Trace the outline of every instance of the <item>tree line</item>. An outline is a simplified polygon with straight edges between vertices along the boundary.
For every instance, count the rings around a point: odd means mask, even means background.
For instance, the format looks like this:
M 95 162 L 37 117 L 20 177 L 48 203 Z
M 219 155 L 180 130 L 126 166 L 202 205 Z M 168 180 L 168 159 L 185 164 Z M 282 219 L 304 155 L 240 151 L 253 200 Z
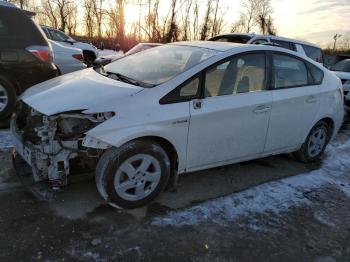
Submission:
M 270 0 L 241 0 L 241 8 L 238 20 L 232 23 L 226 20 L 228 7 L 220 0 L 170 0 L 167 12 L 161 14 L 160 5 L 160 0 L 115 0 L 111 1 L 103 0 L 83 0 L 79 1 L 69 0 L 8 0 L 17 4 L 20 8 L 36 12 L 36 22 L 59 29 L 73 36 L 83 36 L 91 41 L 100 41 L 109 39 L 125 48 L 129 42 L 157 42 L 164 43 L 183 40 L 203 40 L 227 31 L 249 33 L 253 32 L 265 34 L 275 34 L 276 30 L 273 21 L 273 10 Z M 134 5 L 139 13 L 138 19 L 126 31 L 125 14 L 125 7 L 129 4 Z

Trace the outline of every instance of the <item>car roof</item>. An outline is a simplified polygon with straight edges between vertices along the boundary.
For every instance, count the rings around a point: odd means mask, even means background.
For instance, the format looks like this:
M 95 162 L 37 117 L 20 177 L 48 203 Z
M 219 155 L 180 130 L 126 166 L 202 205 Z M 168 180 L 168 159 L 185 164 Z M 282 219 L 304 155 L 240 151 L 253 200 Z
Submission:
M 223 52 L 230 50 L 235 48 L 244 46 L 243 44 L 239 44 L 226 42 L 222 42 L 204 41 L 183 41 L 181 42 L 177 42 L 171 43 L 171 45 L 175 45 L 188 46 L 197 47 L 215 50 Z
M 154 43 L 142 42 L 138 44 L 143 45 L 150 45 L 159 46 L 164 44 L 158 43 Z
M 0 6 L 8 7 L 15 8 L 19 8 L 17 6 L 11 3 L 3 1 L 0 0 Z
M 308 42 L 295 39 L 278 36 L 272 35 L 261 35 L 257 34 L 239 33 L 229 33 L 225 34 L 221 34 L 214 37 L 223 36 L 244 36 L 253 38 L 254 37 L 268 37 L 277 40 L 287 41 L 299 44 L 302 44 L 319 48 L 321 48 L 315 44 Z

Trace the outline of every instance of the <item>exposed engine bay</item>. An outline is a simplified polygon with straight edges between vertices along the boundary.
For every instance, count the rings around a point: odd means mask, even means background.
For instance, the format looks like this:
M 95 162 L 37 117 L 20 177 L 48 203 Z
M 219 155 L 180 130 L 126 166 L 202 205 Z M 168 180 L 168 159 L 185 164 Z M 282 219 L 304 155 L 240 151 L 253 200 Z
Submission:
M 89 173 L 94 172 L 98 160 L 104 149 L 100 147 L 92 148 L 84 146 L 85 133 L 114 115 L 113 113 L 88 114 L 84 114 L 80 111 L 76 111 L 49 116 L 44 115 L 22 103 L 12 120 L 11 127 L 16 145 L 17 153 L 31 166 L 33 177 L 35 182 L 48 181 L 53 189 L 58 189 L 67 185 L 69 176 L 74 174 Z

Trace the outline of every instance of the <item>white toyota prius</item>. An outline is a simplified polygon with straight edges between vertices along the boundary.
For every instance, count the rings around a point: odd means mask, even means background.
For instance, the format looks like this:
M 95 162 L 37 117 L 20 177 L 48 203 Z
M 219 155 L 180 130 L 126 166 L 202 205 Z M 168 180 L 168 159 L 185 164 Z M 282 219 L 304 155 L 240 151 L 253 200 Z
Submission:
M 94 173 L 98 190 L 103 198 L 112 205 L 124 208 L 132 208 L 146 204 L 154 199 L 170 183 L 177 179 L 178 174 L 220 166 L 282 153 L 294 153 L 297 158 L 305 162 L 314 161 L 320 158 L 327 144 L 337 133 L 343 120 L 344 112 L 341 81 L 332 73 L 312 60 L 288 50 L 270 46 L 245 45 L 211 42 L 179 42 L 158 47 L 120 59 L 102 68 L 88 69 L 56 78 L 30 88 L 21 96 L 17 112 L 13 117 L 11 126 L 15 143 L 14 162 L 18 170 L 25 169 L 34 182 L 45 182 L 55 189 L 64 188 L 75 175 L 82 173 Z

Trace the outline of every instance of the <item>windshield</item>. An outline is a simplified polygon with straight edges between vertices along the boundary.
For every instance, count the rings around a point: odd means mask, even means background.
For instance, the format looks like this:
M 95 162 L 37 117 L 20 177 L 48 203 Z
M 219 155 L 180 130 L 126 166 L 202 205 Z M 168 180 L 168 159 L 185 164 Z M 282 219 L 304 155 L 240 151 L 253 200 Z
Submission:
M 331 67 L 331 70 L 335 71 L 350 72 L 350 60 L 345 60 L 341 61 L 337 63 Z
M 152 45 L 142 44 L 138 44 L 127 52 L 126 51 L 125 55 L 129 55 L 134 54 L 148 49 L 158 46 L 156 45 Z
M 170 44 L 150 49 L 128 56 L 122 58 L 106 66 L 104 70 L 107 73 L 118 74 L 145 84 L 151 86 L 158 85 L 167 81 L 184 72 L 219 52 L 215 50 L 197 47 Z

